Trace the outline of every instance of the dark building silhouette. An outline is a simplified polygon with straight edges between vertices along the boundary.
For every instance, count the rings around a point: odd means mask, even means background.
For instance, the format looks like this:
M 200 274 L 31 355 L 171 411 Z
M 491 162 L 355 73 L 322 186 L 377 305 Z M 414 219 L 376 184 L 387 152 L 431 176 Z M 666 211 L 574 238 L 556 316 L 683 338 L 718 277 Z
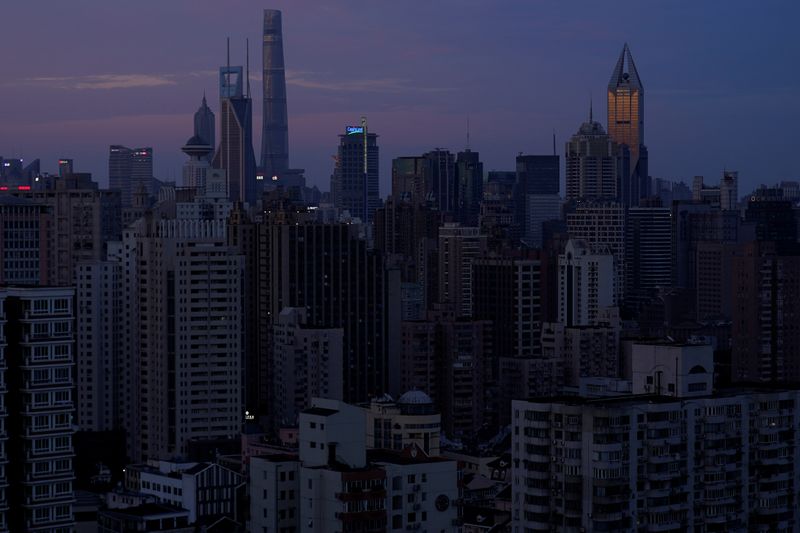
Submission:
M 480 210 L 480 205 L 483 195 L 483 165 L 480 160 L 478 153 L 468 149 L 458 153 L 455 164 L 457 187 L 457 201 L 456 218 L 463 226 L 478 226 Z
M 260 166 L 268 180 L 273 176 L 282 176 L 289 168 L 287 97 L 284 63 L 281 10 L 265 9 L 263 23 L 263 116 L 261 162 Z
M 194 136 L 200 140 L 205 141 L 201 144 L 210 146 L 212 148 L 206 153 L 202 154 L 202 159 L 210 161 L 213 155 L 213 150 L 216 145 L 216 135 L 215 137 L 216 128 L 215 115 L 208 106 L 205 95 L 204 95 L 201 105 L 194 115 Z
M 334 205 L 341 210 L 347 210 L 351 216 L 359 219 L 364 223 L 371 223 L 374 217 L 374 211 L 380 206 L 379 187 L 379 148 L 377 142 L 378 135 L 367 131 L 366 121 L 362 120 L 361 126 L 348 126 L 343 134 L 339 136 L 340 141 L 330 188 Z
M 256 167 L 252 141 L 252 101 L 248 93 L 244 94 L 243 83 L 243 70 L 241 66 L 229 67 L 220 67 L 220 143 L 213 160 L 213 167 L 224 170 L 227 175 L 229 196 L 232 201 L 253 204 L 256 199 Z

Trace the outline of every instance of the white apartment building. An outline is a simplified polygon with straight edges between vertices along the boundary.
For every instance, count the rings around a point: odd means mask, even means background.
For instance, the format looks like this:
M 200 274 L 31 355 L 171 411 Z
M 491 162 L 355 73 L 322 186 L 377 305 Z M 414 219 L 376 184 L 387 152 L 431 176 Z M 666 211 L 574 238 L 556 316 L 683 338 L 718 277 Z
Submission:
M 558 261 L 558 309 L 559 323 L 569 326 L 586 326 L 595 324 L 601 311 L 616 304 L 616 290 L 614 272 L 615 257 L 604 249 L 592 248 L 587 242 L 570 239 L 566 245 L 564 254 L 560 255 Z

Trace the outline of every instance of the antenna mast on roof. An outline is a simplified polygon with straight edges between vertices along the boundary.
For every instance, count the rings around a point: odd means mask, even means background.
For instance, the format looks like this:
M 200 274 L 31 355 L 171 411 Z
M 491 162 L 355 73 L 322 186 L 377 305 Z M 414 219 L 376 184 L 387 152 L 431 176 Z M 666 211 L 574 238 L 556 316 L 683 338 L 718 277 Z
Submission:
M 250 98 L 251 94 L 250 95 L 250 90 L 249 67 L 249 38 L 247 38 L 246 41 L 246 71 L 247 93 L 247 98 Z

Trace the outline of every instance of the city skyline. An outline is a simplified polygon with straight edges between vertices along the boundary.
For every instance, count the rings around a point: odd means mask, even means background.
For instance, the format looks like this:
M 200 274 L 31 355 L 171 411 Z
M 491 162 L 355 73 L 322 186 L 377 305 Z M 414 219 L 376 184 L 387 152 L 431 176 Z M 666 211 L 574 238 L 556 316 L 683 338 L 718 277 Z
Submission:
M 25 27 L 39 29 L 32 45 L 9 58 L 9 75 L 0 85 L 3 100 L 16 103 L 3 109 L 7 126 L 0 134 L 0 155 L 42 159 L 42 169 L 53 173 L 59 157 L 72 157 L 78 169 L 92 172 L 101 184 L 107 183 L 108 145 L 153 146 L 156 178 L 179 181 L 184 156 L 179 150 L 191 133 L 193 112 L 204 90 L 217 115 L 216 69 L 225 60 L 225 36 L 231 36 L 233 64 L 244 63 L 244 39 L 261 40 L 261 8 L 283 9 L 283 29 L 293 166 L 306 169 L 309 184 L 327 189 L 338 132 L 367 114 L 372 130 L 381 133 L 381 197 L 389 193 L 390 159 L 444 146 L 456 152 L 467 145 L 467 117 L 470 124 L 470 147 L 481 154 L 485 170 L 512 170 L 516 153 L 550 154 L 554 128 L 560 148 L 585 119 L 590 99 L 594 100 L 596 116 L 602 116 L 603 89 L 623 43 L 629 42 L 648 89 L 647 122 L 651 176 L 688 181 L 697 173 L 715 181 L 725 167 L 739 169 L 743 193 L 760 184 L 798 177 L 800 170 L 791 153 L 792 127 L 800 115 L 792 94 L 800 85 L 800 75 L 788 68 L 799 56 L 788 13 L 798 8 L 785 2 L 783 11 L 733 6 L 721 15 L 713 7 L 679 3 L 654 7 L 632 6 L 607 15 L 601 6 L 583 4 L 578 16 L 550 6 L 508 1 L 502 9 L 476 2 L 417 7 L 407 12 L 393 6 L 320 5 L 310 2 L 252 5 L 243 1 L 229 4 L 224 18 L 212 2 L 173 2 L 168 6 L 144 5 L 141 15 L 149 17 L 148 40 L 143 40 L 101 3 L 87 0 L 64 6 L 53 3 L 47 15 L 29 6 L 11 6 L 8 15 L 18 21 L 0 37 L 0 44 L 18 51 Z M 251 82 L 254 88 L 253 131 L 262 130 L 258 47 L 252 46 Z M 78 42 L 64 37 L 83 19 L 89 37 Z M 69 60 L 81 56 L 79 67 Z M 102 51 L 90 45 L 102 41 Z

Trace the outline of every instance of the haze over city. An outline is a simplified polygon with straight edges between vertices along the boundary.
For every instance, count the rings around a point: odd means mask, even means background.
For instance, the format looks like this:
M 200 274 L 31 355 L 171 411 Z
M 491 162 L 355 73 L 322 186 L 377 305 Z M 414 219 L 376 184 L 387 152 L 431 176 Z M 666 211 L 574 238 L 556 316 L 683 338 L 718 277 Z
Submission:
M 688 181 L 697 173 L 716 180 L 725 167 L 739 170 L 742 190 L 800 176 L 800 163 L 793 153 L 800 110 L 796 94 L 800 87 L 798 35 L 794 26 L 800 9 L 795 2 L 622 2 L 609 5 L 594 3 L 447 1 L 434 2 L 276 1 L 269 6 L 283 10 L 292 167 L 306 169 L 307 182 L 327 191 L 338 134 L 365 114 L 381 145 L 381 196 L 388 194 L 391 158 L 441 147 L 457 150 L 465 147 L 468 118 L 471 149 L 480 151 L 486 170 L 512 170 L 516 153 L 550 153 L 555 129 L 558 154 L 587 115 L 592 98 L 596 116 L 605 116 L 605 91 L 610 65 L 625 41 L 630 45 L 647 92 L 647 139 L 651 176 Z M 101 184 L 108 184 L 108 145 L 154 146 L 154 173 L 160 179 L 178 181 L 185 156 L 179 150 L 191 133 L 191 118 L 205 92 L 215 113 L 219 111 L 217 68 L 225 63 L 225 38 L 231 37 L 231 63 L 244 65 L 246 37 L 250 40 L 251 78 L 254 96 L 260 93 L 260 1 L 175 0 L 138 2 L 122 15 L 116 5 L 100 0 L 66 2 L 15 2 L 4 6 L 5 24 L 0 45 L 6 51 L 6 73 L 0 83 L 0 143 L 5 157 L 41 158 L 43 171 L 55 172 L 55 160 L 68 154 L 82 171 L 90 171 Z M 260 141 L 261 101 L 256 96 L 253 111 L 256 147 Z

